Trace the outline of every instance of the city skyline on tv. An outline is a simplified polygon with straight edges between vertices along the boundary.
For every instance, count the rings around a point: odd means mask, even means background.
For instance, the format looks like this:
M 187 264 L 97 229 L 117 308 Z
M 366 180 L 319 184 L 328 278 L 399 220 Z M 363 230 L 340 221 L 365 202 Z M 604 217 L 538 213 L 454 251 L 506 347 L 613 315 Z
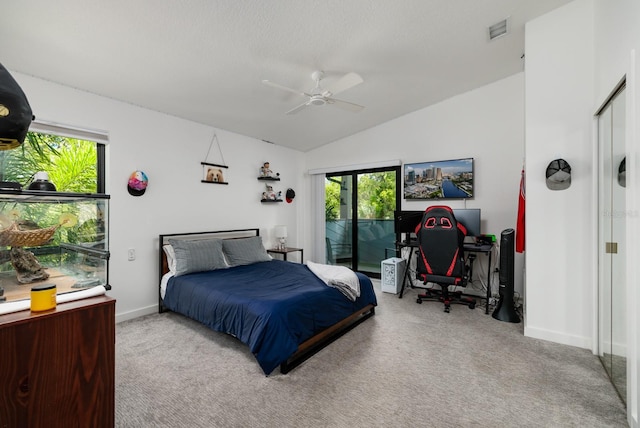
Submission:
M 473 158 L 404 164 L 404 199 L 465 199 L 473 197 Z

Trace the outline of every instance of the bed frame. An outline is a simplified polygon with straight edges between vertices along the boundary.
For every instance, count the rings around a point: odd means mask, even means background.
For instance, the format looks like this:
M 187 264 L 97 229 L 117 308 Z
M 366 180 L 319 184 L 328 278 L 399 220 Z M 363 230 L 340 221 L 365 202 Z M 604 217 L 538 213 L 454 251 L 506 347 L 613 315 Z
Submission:
M 319 351 L 361 323 L 375 314 L 375 306 L 370 304 L 350 315 L 341 321 L 315 335 L 299 345 L 298 350 L 279 366 L 282 374 L 286 374 Z M 216 238 L 223 239 L 232 239 L 259 236 L 259 228 L 251 228 L 249 229 L 241 229 L 201 232 L 166 234 L 159 235 L 159 302 L 158 306 L 160 314 L 169 310 L 164 306 L 160 290 L 161 277 L 169 271 L 166 256 L 162 247 L 168 243 L 168 239 L 178 239 L 195 240 Z

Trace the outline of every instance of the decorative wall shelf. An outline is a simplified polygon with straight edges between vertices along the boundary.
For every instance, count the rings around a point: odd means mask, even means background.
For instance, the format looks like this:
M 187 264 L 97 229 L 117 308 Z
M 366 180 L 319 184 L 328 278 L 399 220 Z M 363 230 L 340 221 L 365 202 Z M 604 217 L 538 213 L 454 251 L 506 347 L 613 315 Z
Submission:
M 260 169 L 260 173 L 256 180 L 266 182 L 275 182 L 280 181 L 280 173 L 274 173 L 270 168 L 270 163 L 265 161 Z M 275 191 L 272 185 L 265 183 L 264 185 L 266 190 L 262 194 L 261 202 L 266 203 L 279 202 L 283 202 L 282 195 L 282 191 Z
M 203 179 L 200 181 L 203 183 L 228 185 L 228 182 L 225 181 L 224 175 L 222 169 L 227 169 L 229 166 L 223 165 L 204 162 L 200 162 L 203 167 Z

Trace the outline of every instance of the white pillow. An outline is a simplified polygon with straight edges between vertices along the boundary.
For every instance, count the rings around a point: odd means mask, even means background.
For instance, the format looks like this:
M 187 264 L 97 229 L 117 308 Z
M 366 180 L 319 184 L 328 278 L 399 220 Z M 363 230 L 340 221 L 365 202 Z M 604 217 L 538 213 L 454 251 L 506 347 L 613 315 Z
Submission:
M 167 264 L 170 272 L 175 275 L 177 268 L 177 263 L 175 258 L 175 254 L 174 250 L 172 246 L 168 244 L 167 244 L 163 246 L 163 250 L 165 254 L 167 260 Z

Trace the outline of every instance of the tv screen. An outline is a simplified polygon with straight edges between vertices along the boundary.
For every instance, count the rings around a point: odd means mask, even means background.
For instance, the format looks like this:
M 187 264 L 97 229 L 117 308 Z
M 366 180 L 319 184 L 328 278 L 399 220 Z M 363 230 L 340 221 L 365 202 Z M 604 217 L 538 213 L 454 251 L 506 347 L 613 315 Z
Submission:
M 410 200 L 451 199 L 466 199 L 473 198 L 473 181 L 474 177 L 473 158 L 404 164 L 404 198 Z

